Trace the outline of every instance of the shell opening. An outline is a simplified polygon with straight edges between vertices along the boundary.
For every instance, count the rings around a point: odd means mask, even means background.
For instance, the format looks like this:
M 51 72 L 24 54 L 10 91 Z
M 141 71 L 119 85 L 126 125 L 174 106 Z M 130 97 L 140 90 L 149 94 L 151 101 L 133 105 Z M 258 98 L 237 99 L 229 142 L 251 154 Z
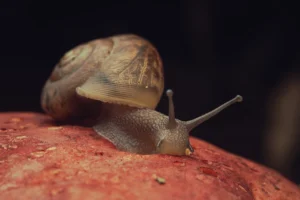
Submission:
M 111 83 L 98 83 L 91 81 L 89 81 L 81 86 L 76 88 L 76 91 L 78 95 L 91 99 L 98 100 L 104 102 L 113 103 L 131 106 L 141 108 L 146 108 L 155 109 L 159 101 L 160 97 L 159 92 L 153 87 L 145 87 L 134 85 L 127 85 Z

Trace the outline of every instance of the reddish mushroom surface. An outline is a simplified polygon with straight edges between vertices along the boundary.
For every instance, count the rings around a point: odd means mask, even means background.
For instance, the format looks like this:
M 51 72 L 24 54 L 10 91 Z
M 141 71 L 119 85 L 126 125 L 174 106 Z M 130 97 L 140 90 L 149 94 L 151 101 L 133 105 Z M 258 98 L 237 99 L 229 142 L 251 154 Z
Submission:
M 298 187 L 275 171 L 238 156 L 234 155 L 204 141 L 191 137 L 191 143 L 196 151 L 190 156 L 146 155 L 141 155 L 118 151 L 111 143 L 97 135 L 91 128 L 71 125 L 57 125 L 46 115 L 35 113 L 1 113 L 0 118 L 0 199 L 107 199 L 166 199 L 231 200 L 237 199 L 242 200 L 295 200 L 300 199 L 300 191 Z

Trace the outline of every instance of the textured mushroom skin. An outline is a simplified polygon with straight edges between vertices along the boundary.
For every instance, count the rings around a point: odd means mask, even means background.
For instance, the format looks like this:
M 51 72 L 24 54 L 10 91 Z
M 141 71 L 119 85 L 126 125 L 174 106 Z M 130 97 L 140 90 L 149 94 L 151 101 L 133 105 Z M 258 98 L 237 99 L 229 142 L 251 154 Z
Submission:
M 265 200 L 269 199 L 276 200 L 300 200 L 300 191 L 298 187 L 275 171 L 241 157 L 232 154 L 203 141 L 191 137 L 190 141 L 195 150 L 191 156 L 149 155 L 142 155 L 119 151 L 112 144 L 95 133 L 93 129 L 79 126 L 63 125 L 58 126 L 49 116 L 36 113 L 1 113 L 0 118 L 0 199 L 107 199 L 166 199 L 229 200 Z

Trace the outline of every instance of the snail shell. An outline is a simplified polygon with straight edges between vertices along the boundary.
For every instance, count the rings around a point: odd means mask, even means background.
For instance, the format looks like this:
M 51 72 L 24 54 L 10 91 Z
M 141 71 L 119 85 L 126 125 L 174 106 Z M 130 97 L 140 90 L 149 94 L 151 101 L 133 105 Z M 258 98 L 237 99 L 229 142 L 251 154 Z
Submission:
M 147 40 L 132 34 L 124 34 L 91 41 L 77 46 L 65 54 L 54 68 L 50 77 L 47 81 L 43 89 L 41 97 L 41 105 L 44 111 L 55 119 L 59 121 L 88 117 L 92 117 L 101 112 L 101 106 L 102 102 L 124 105 L 140 108 L 146 108 L 155 109 L 160 99 L 164 89 L 164 75 L 162 63 L 160 56 L 155 47 Z

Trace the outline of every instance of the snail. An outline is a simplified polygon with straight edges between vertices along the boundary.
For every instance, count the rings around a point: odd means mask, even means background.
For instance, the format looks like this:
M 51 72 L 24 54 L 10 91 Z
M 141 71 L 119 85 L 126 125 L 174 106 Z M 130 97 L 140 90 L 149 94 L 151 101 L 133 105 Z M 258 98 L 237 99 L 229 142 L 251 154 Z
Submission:
M 164 91 L 164 73 L 161 58 L 157 50 L 148 40 L 133 34 L 122 34 L 93 40 L 79 45 L 64 54 L 60 60 L 55 66 L 49 78 L 42 89 L 41 100 L 41 108 L 56 121 L 66 121 L 74 119 L 83 119 L 90 118 L 95 119 L 93 130 L 114 144 L 118 150 L 141 154 L 158 154 L 181 155 L 189 155 L 194 151 L 189 140 L 189 132 L 202 123 L 234 103 L 242 101 L 242 97 L 239 95 L 204 115 L 189 121 L 182 121 L 175 118 L 173 98 L 173 91 L 169 89 L 166 93 L 169 103 L 169 112 L 167 116 L 155 110 Z

